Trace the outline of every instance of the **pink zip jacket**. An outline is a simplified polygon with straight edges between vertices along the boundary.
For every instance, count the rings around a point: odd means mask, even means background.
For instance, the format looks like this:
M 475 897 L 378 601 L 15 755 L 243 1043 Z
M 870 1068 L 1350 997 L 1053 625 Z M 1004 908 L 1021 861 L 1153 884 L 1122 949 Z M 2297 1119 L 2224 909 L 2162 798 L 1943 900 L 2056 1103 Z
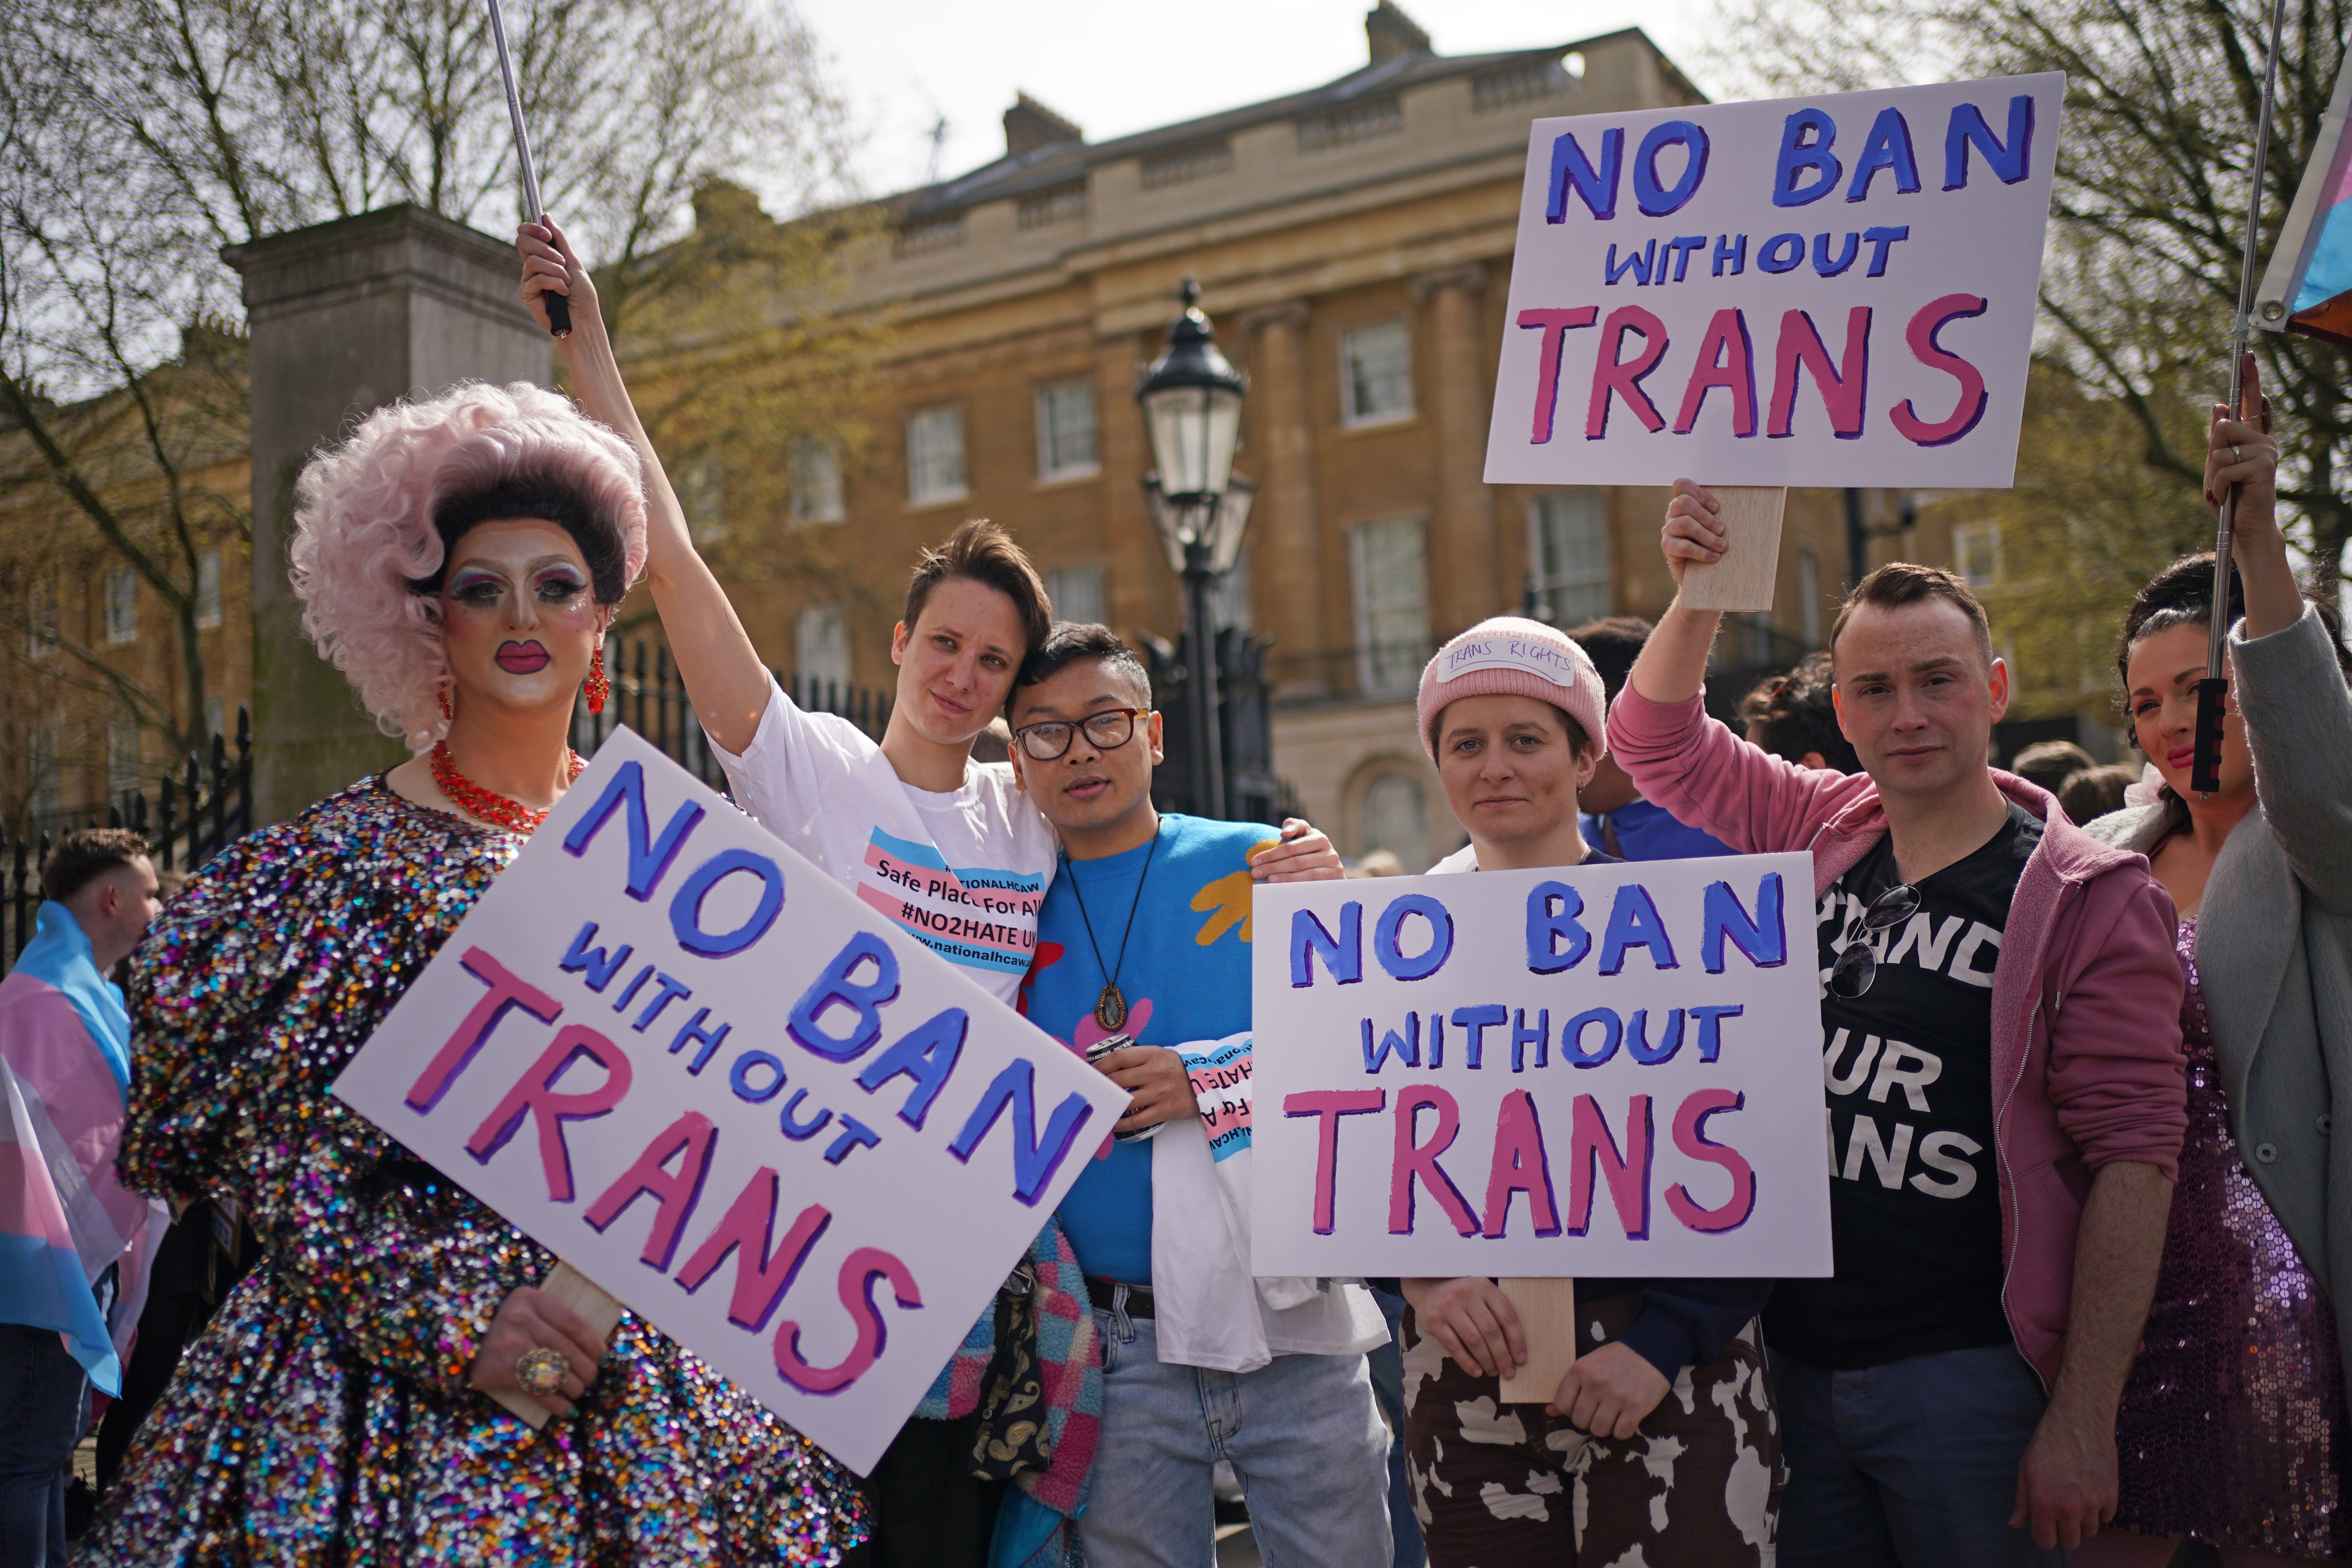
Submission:
M 2179 1018 L 2185 981 L 2175 953 L 2176 908 L 2140 855 L 2108 847 L 2070 823 L 2046 791 L 1997 769 L 1991 776 L 2004 795 L 2044 820 L 2044 832 L 2017 886 L 1994 974 L 1990 1053 L 2004 1251 L 2003 1306 L 2017 1346 L 2048 1384 L 2057 1377 L 2068 1322 L 2075 1236 L 2093 1171 L 2116 1160 L 2149 1163 L 2174 1177 L 2187 1121 Z M 1644 699 L 1628 684 L 1608 719 L 1609 748 L 1648 800 L 1745 853 L 1808 849 L 1814 857 L 1816 901 L 1887 832 L 1877 788 L 1866 775 L 1801 769 L 1747 743 L 1705 713 L 1700 697 L 1671 706 Z

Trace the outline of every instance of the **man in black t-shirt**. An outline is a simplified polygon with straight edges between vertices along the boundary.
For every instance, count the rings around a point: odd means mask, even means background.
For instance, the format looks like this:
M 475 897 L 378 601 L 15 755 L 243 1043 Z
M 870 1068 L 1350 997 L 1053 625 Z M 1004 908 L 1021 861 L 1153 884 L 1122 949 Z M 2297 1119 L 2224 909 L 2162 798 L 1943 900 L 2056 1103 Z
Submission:
M 1717 616 L 1675 605 L 1656 627 L 1608 722 L 1610 745 L 1646 796 L 1744 852 L 1810 849 L 1817 876 L 1833 1278 L 1780 1281 L 1764 1320 L 1790 1472 L 1777 1542 L 1781 1568 L 1958 1568 L 2058 1563 L 2113 1514 L 2117 1495 L 2115 1412 L 2152 1293 L 2185 1118 L 2172 907 L 2139 857 L 2104 847 L 2068 822 L 2044 790 L 1987 766 L 1990 736 L 2009 694 L 1980 604 L 1952 573 L 1898 563 L 1858 584 L 1830 634 L 1838 721 L 1865 770 L 1856 777 L 1796 766 L 1739 741 L 1704 714 L 1699 697 Z M 1670 567 L 1719 559 L 1729 542 L 1707 491 L 1679 480 L 1664 532 Z

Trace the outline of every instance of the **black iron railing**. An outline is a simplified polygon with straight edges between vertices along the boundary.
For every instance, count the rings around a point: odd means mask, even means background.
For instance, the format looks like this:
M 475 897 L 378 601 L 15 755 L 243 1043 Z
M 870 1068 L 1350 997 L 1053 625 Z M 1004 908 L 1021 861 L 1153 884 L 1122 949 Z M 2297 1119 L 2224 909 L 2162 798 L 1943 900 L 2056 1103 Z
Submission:
M 588 713 L 584 697 L 574 705 L 572 745 L 589 757 L 616 725 L 625 724 L 712 788 L 726 790 L 725 776 L 665 645 L 647 637 L 623 644 L 616 639 L 607 656 L 611 693 L 601 716 Z M 793 676 L 777 670 L 777 679 L 804 710 L 842 716 L 877 742 L 887 727 L 892 700 L 887 692 Z

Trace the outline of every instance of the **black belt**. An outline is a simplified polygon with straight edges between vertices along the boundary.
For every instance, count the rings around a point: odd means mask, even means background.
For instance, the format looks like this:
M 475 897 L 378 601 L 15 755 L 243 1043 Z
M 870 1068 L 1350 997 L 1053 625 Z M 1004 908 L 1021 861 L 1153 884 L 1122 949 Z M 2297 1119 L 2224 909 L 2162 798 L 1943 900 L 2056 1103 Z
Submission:
M 1122 1287 L 1126 1292 L 1124 1310 L 1129 1318 L 1151 1318 L 1155 1316 L 1153 1294 L 1150 1288 L 1119 1282 L 1098 1277 L 1087 1276 L 1085 1280 L 1091 1304 L 1098 1310 L 1109 1311 L 1114 1310 L 1115 1292 Z

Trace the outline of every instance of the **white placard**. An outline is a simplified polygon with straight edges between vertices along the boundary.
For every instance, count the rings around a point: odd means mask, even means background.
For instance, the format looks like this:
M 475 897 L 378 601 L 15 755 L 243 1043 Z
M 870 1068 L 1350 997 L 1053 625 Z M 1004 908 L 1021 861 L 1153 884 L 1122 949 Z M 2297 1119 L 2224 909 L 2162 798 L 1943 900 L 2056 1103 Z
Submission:
M 335 1092 L 402 1143 L 862 1474 L 870 1469 L 1124 1109 L 1127 1095 L 635 735 L 618 731 L 334 1083 Z
M 1514 872 L 1263 886 L 1256 890 L 1254 1269 L 1263 1275 L 1810 1278 L 1832 1272 L 1811 857 L 1792 853 Z
M 1731 486 L 2009 487 L 2013 478 L 2065 77 L 2050 74 L 1796 99 L 1541 120 L 1533 121 L 1485 477 L 1490 483 L 1663 484 L 1683 476 Z

